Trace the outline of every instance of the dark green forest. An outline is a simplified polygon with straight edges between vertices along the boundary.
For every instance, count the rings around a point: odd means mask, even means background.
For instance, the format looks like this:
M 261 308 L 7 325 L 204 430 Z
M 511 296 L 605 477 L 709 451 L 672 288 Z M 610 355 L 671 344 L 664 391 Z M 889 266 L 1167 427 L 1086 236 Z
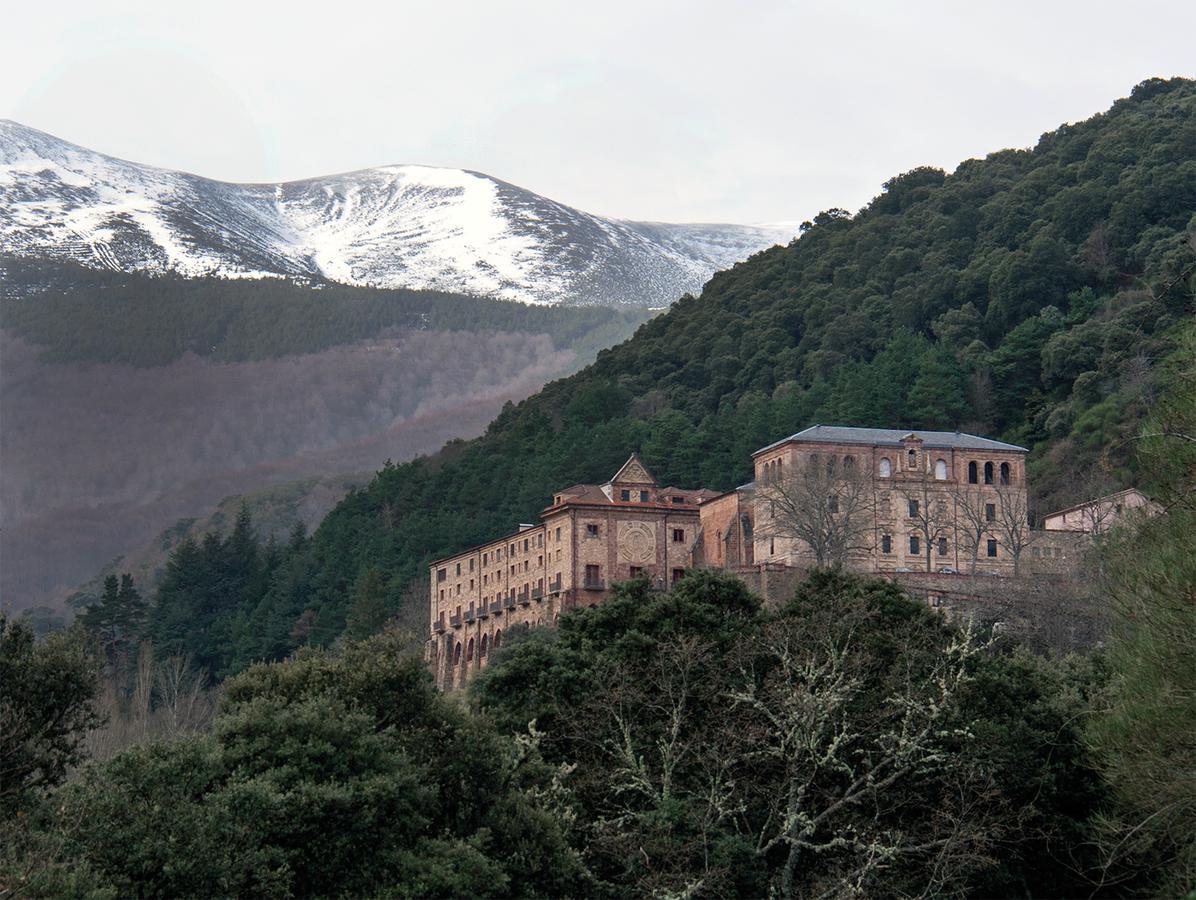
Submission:
M 436 455 L 384 468 L 365 489 L 351 493 L 310 536 L 269 557 L 268 572 L 220 562 L 220 539 L 180 548 L 161 587 L 151 626 L 159 645 L 187 650 L 217 674 L 238 671 L 255 659 L 278 659 L 299 643 L 329 644 L 343 631 L 356 584 L 371 567 L 384 575 L 389 608 L 396 611 L 431 559 L 492 538 L 521 521 L 533 521 L 556 486 L 603 481 L 636 449 L 661 483 L 727 489 L 750 478 L 750 451 L 813 423 L 959 429 L 1029 446 L 1033 503 L 1042 512 L 1130 483 L 1149 490 L 1152 473 L 1138 468 L 1130 441 L 1157 397 L 1179 325 L 1191 318 L 1196 269 L 1196 83 L 1177 79 L 1145 82 L 1104 114 L 1044 135 L 1032 151 L 1008 150 L 962 163 L 954 174 L 924 168 L 890 179 L 882 194 L 856 215 L 833 209 L 818 216 L 790 246 L 766 251 L 712 279 L 700 297 L 686 297 L 579 373 L 502 412 L 481 439 L 451 443 Z
M 36 642 L 25 622 L 0 620 L 0 788 L 0 890 L 31 896 L 740 897 L 1189 897 L 1196 888 L 1196 670 L 1190 653 L 1196 610 L 1196 81 L 1146 81 L 1106 113 L 1044 135 L 1036 147 L 897 176 L 858 214 L 829 209 L 805 225 L 800 239 L 723 272 L 584 370 L 503 411 L 482 437 L 382 471 L 338 505 L 314 532 L 263 543 L 244 510 L 229 532 L 180 543 L 151 602 L 115 575 L 76 627 Z M 466 692 L 437 693 L 421 659 L 426 562 L 535 518 L 554 486 L 605 479 L 636 449 L 661 482 L 726 489 L 749 478 L 751 450 L 814 422 L 968 430 L 1028 445 L 1038 511 L 1130 483 L 1157 499 L 1162 513 L 1098 540 L 1085 566 L 1085 597 L 1104 619 L 1104 642 L 1079 654 L 944 618 L 887 581 L 816 569 L 775 609 L 723 573 L 691 572 L 666 593 L 639 581 L 619 585 L 604 605 L 563 615 L 557 629 L 513 629 Z M 143 729 L 115 750 L 100 740 L 141 704 Z
M 647 310 L 594 307 L 542 307 L 433 291 L 368 289 L 326 282 L 298 284 L 282 279 L 191 279 L 90 269 L 71 262 L 49 266 L 43 262 L 0 258 L 0 277 L 5 292 L 0 307 L 0 327 L 43 348 L 41 357 L 48 362 L 107 362 L 147 367 L 166 365 L 188 352 L 222 362 L 266 360 L 384 336 L 396 330 L 547 333 L 558 348 L 573 348 L 584 358 L 624 336 L 651 314 Z

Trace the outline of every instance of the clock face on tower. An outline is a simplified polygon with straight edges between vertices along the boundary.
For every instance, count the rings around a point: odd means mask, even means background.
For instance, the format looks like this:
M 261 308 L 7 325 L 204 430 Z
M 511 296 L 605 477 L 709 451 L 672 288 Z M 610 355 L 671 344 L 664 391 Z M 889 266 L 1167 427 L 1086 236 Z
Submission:
M 654 562 L 656 553 L 656 538 L 654 528 L 646 522 L 620 522 L 618 526 L 618 553 L 620 558 L 630 563 L 637 564 L 644 564 Z

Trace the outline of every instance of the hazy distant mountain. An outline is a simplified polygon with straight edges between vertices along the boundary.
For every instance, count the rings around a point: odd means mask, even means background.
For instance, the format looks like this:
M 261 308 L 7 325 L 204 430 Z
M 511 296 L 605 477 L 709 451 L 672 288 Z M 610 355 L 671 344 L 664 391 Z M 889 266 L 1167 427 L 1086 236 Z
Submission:
M 82 148 L 12 121 L 0 120 L 0 254 L 47 260 L 68 259 L 94 267 L 196 276 L 322 278 L 362 286 L 434 289 L 547 304 L 568 303 L 666 305 L 684 293 L 697 291 L 712 273 L 793 236 L 793 229 L 777 225 L 669 224 L 620 221 L 590 215 L 478 172 L 411 165 L 396 165 L 284 184 L 233 184 L 127 162 Z

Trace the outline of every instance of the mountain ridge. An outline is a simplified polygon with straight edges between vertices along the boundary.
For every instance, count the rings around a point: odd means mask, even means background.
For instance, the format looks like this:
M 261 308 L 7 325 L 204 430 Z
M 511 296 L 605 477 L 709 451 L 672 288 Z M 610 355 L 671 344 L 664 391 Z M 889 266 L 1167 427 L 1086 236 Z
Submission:
M 234 183 L 114 158 L 7 119 L 0 121 L 0 252 L 21 258 L 67 259 L 97 268 L 204 276 L 327 280 L 359 286 L 453 291 L 530 303 L 664 306 L 700 287 L 711 274 L 793 235 L 786 223 L 754 225 L 640 222 L 591 215 L 481 172 L 416 164 L 394 164 L 280 183 Z

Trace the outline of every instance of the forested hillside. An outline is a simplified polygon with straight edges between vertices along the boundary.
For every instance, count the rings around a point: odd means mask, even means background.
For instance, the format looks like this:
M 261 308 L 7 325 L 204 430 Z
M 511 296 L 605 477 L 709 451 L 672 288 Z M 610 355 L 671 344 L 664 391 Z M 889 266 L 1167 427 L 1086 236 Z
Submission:
M 153 627 L 158 645 L 189 650 L 217 673 L 238 670 L 256 658 L 281 656 L 298 642 L 327 643 L 340 634 L 363 584 L 379 585 L 394 611 L 429 559 L 487 539 L 537 515 L 554 486 L 604 479 L 637 448 L 661 482 L 726 489 L 749 478 L 751 450 L 813 422 L 968 430 L 1032 447 L 1031 476 L 1038 509 L 1064 503 L 1097 486 L 1149 482 L 1151 473 L 1135 471 L 1127 442 L 1155 398 L 1178 323 L 1191 316 L 1196 265 L 1196 82 L 1175 79 L 1146 81 L 1105 113 L 1044 135 L 1032 150 L 1006 150 L 960 164 L 952 175 L 926 167 L 897 176 L 858 214 L 828 209 L 803 227 L 803 237 L 715 276 L 700 296 L 685 298 L 586 369 L 503 411 L 479 440 L 451 443 L 437 455 L 381 470 L 366 489 L 351 493 L 310 538 L 296 539 L 288 550 L 250 556 L 245 543 L 186 545 L 177 553 L 159 597 Z
M 583 359 L 618 340 L 651 315 L 647 310 L 565 306 L 541 307 L 436 291 L 362 288 L 321 281 L 305 285 L 282 279 L 250 280 L 212 277 L 195 279 L 90 269 L 71 262 L 48 264 L 0 256 L 0 328 L 39 346 L 46 361 L 118 363 L 144 367 L 170 364 L 188 352 L 220 362 L 262 361 L 290 355 L 311 353 L 404 330 L 550 334 L 556 347 L 574 349 Z
M 541 307 L 444 293 L 370 289 L 279 280 L 181 279 L 0 259 L 0 451 L 3 455 L 0 595 L 14 609 L 53 605 L 116 558 L 130 572 L 145 544 L 183 519 L 204 518 L 225 497 L 250 493 L 279 483 L 374 471 L 388 459 L 404 461 L 436 450 L 449 439 L 479 435 L 508 400 L 518 400 L 592 360 L 599 350 L 627 337 L 651 312 L 590 307 Z

